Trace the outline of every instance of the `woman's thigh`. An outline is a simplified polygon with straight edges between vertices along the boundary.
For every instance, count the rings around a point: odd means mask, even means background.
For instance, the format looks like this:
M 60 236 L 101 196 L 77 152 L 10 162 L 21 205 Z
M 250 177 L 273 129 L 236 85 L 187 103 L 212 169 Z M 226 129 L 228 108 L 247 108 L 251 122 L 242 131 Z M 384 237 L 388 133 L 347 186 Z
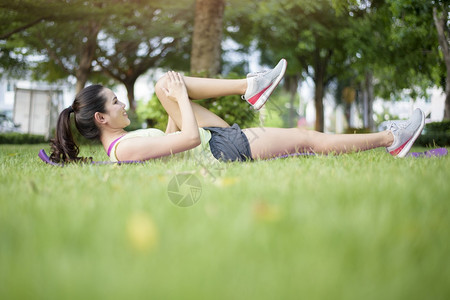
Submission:
M 311 140 L 314 136 L 315 132 L 297 128 L 274 128 L 258 127 L 256 128 L 251 128 L 243 129 L 244 134 L 246 135 L 249 142 L 252 153 L 253 159 L 265 159 L 286 154 L 291 154 L 299 152 L 311 152 Z

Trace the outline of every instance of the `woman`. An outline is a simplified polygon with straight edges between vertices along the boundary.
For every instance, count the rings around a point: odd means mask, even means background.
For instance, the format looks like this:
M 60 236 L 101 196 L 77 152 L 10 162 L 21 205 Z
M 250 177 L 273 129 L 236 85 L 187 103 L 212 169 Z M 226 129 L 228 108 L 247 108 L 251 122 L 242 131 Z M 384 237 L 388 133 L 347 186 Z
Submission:
M 257 159 L 267 159 L 283 155 L 301 152 L 323 153 L 343 153 L 366 150 L 384 146 L 391 155 L 403 157 L 407 154 L 424 127 L 424 114 L 420 109 L 416 109 L 412 117 L 406 121 L 393 121 L 386 131 L 368 134 L 338 134 L 332 135 L 296 128 L 251 128 L 241 130 L 237 124 L 230 127 L 224 120 L 191 100 L 212 98 L 226 95 L 239 94 L 256 109 L 261 108 L 282 78 L 286 69 L 286 62 L 283 58 L 273 70 L 249 74 L 245 79 L 232 80 L 185 77 L 171 70 L 156 83 L 155 92 L 169 116 L 166 133 L 156 129 L 143 129 L 127 133 L 124 128 L 130 124 L 124 104 L 120 102 L 112 91 L 99 85 L 88 86 L 80 92 L 71 106 L 61 112 L 58 121 L 55 138 L 52 142 L 51 160 L 55 162 L 79 161 L 79 149 L 73 140 L 70 128 L 70 115 L 74 113 L 75 125 L 82 135 L 89 139 L 99 139 L 112 161 L 139 160 L 147 160 L 182 153 L 195 155 L 201 152 L 219 160 L 230 161 L 241 161 Z

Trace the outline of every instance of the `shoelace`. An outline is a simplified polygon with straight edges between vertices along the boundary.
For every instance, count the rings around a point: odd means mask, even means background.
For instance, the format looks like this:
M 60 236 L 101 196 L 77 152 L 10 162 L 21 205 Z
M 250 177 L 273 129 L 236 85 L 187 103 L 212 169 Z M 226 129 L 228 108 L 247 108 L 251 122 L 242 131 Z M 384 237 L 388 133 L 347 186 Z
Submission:
M 390 121 L 388 124 L 387 129 L 392 131 L 393 132 L 403 129 L 405 129 L 409 124 L 409 122 L 407 121 Z
M 264 70 L 262 71 L 258 71 L 250 73 L 247 74 L 247 78 L 262 76 L 266 74 L 272 70 Z

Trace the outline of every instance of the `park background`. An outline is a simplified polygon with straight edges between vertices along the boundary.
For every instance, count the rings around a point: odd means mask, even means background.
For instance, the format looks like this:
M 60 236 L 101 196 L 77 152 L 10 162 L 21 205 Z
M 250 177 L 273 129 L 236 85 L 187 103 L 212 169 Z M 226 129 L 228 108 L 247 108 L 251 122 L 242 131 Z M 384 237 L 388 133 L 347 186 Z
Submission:
M 153 85 L 166 70 L 173 69 L 197 76 L 243 77 L 248 73 L 273 66 L 281 58 L 287 58 L 288 68 L 281 90 L 261 114 L 255 114 L 235 97 L 228 97 L 230 101 L 208 101 L 203 103 L 230 123 L 237 121 L 244 126 L 255 125 L 288 127 L 303 126 L 326 132 L 354 132 L 356 127 L 368 131 L 377 131 L 381 122 L 395 118 L 407 118 L 415 107 L 421 107 L 428 115 L 427 123 L 449 119 L 449 76 L 450 68 L 448 28 L 448 1 L 363 1 L 357 0 L 287 1 L 133 1 L 122 1 L 2 1 L 2 15 L 0 43 L 1 50 L 0 65 L 3 70 L 0 83 L 0 110 L 21 125 L 21 132 L 44 134 L 46 138 L 51 137 L 57 113 L 72 102 L 75 94 L 88 83 L 102 83 L 112 88 L 126 104 L 133 119 L 132 129 L 143 126 L 164 127 L 165 114 L 153 95 Z M 34 109 L 40 106 L 47 106 L 47 111 Z M 38 131 L 38 123 L 47 128 Z
M 170 68 L 192 75 L 231 78 L 242 77 L 252 71 L 273 66 L 282 56 L 289 61 L 285 78 L 262 112 L 254 112 L 238 96 L 201 102 L 230 123 L 237 122 L 245 126 L 305 126 L 322 131 L 375 132 L 386 119 L 407 117 L 414 107 L 421 107 L 428 113 L 425 133 L 413 151 L 448 145 L 450 77 L 449 26 L 449 1 L 389 0 L 268 0 L 254 1 L 220 0 L 176 0 L 155 1 L 133 0 L 64 0 L 0 0 L 0 105 L 4 116 L 15 122 L 17 92 L 28 97 L 28 118 L 35 113 L 39 118 L 17 128 L 11 122 L 8 131 L 29 131 L 32 135 L 16 132 L 0 133 L 0 299 L 160 298 L 180 299 L 448 299 L 450 227 L 449 180 L 450 158 L 394 159 L 382 149 L 340 156 L 299 157 L 250 163 L 217 165 L 209 162 L 157 160 L 138 165 L 71 165 L 61 168 L 43 164 L 36 155 L 41 148 L 49 150 L 48 141 L 53 132 L 50 125 L 43 133 L 33 134 L 39 122 L 50 124 L 56 113 L 71 103 L 77 91 L 89 83 L 103 83 L 119 93 L 133 119 L 131 130 L 145 125 L 164 128 L 166 117 L 152 93 L 153 83 Z M 108 159 L 100 145 L 82 141 L 81 154 L 101 161 Z M 196 196 L 194 204 L 185 208 L 170 202 L 172 194 Z M 197 178 L 200 184 L 181 184 L 176 191 L 170 186 L 180 176 Z M 340 117 L 347 126 L 334 126 Z M 434 114 L 431 108 L 436 98 L 438 109 Z

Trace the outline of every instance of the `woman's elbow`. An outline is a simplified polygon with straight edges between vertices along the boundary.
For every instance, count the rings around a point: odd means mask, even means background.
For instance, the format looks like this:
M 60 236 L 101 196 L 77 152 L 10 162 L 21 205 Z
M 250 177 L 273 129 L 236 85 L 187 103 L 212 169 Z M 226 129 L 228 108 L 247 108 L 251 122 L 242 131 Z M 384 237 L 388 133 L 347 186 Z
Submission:
M 185 140 L 186 145 L 188 145 L 190 149 L 196 147 L 201 144 L 200 134 L 193 134 L 192 135 L 186 136 L 186 142 Z
M 196 147 L 201 144 L 201 140 L 199 135 L 195 136 L 194 135 L 191 139 L 191 145 L 193 148 Z

